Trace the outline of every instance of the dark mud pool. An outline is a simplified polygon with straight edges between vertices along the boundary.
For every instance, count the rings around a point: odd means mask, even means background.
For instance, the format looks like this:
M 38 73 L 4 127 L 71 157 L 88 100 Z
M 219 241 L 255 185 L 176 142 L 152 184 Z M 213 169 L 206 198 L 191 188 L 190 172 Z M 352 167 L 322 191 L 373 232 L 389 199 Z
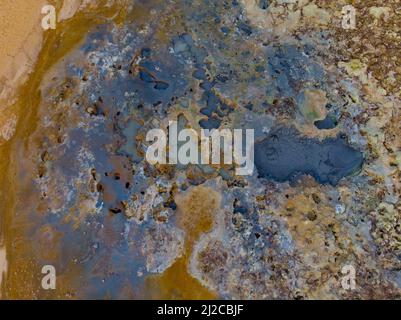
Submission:
M 258 170 L 260 176 L 273 179 L 279 181 L 293 180 L 303 174 L 308 174 L 312 176 L 320 183 L 329 183 L 333 185 L 337 184 L 342 178 L 356 172 L 360 171 L 363 161 L 363 155 L 359 152 L 350 148 L 342 138 L 331 139 L 321 142 L 310 139 L 300 138 L 296 131 L 289 129 L 281 129 L 271 133 L 266 139 L 255 145 L 255 164 Z

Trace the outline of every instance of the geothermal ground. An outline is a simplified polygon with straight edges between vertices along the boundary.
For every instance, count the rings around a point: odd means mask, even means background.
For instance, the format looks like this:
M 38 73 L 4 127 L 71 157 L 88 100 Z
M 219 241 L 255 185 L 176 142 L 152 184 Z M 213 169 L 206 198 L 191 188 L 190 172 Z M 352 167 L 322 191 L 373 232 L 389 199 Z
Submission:
M 40 27 L 42 1 L 34 1 L 28 11 L 35 27 L 18 29 L 31 51 L 7 40 L 7 26 L 1 30 L 1 44 L 12 58 L 4 65 L 26 60 L 23 72 L 2 69 L 3 89 L 0 122 L 0 274 L 1 298 L 104 299 L 382 299 L 401 298 L 401 5 L 399 0 L 328 1 L 290 0 L 174 0 L 77 1 L 57 5 L 57 28 L 43 31 Z M 178 129 L 254 129 L 255 142 L 253 146 L 255 167 L 251 175 L 237 175 L 233 164 L 150 164 L 145 156 L 150 144 L 145 138 L 150 129 L 168 130 L 170 121 L 178 121 Z M 42 288 L 42 267 L 51 265 L 57 271 L 57 287 L 53 291 Z M 356 28 L 344 30 L 342 7 L 352 4 L 356 10 Z M 342 285 L 344 267 L 355 270 L 355 288 Z M 10 9 L 0 0 L 3 13 Z

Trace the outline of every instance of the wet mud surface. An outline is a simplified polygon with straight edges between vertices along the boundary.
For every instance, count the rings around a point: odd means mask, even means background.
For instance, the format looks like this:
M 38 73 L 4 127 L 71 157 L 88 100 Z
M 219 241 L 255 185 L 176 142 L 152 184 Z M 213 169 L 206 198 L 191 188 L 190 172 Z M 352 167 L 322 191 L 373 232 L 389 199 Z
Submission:
M 361 170 L 363 162 L 363 154 L 348 146 L 345 137 L 325 140 L 321 142 L 311 139 L 300 138 L 298 133 L 292 129 L 282 128 L 272 132 L 269 136 L 262 141 L 255 144 L 255 162 L 259 175 L 262 177 L 273 179 L 280 182 L 293 180 L 302 175 L 307 174 L 312 176 L 320 183 L 328 183 L 335 185 L 344 177 Z

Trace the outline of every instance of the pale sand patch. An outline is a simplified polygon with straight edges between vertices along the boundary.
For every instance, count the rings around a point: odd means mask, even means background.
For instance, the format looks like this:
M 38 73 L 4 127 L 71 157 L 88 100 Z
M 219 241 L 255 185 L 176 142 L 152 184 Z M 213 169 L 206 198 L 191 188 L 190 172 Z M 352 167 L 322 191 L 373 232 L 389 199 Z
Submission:
M 0 145 L 11 138 L 14 133 L 17 115 L 11 107 L 14 103 L 16 98 L 16 89 L 26 80 L 36 61 L 42 45 L 43 37 L 43 31 L 41 27 L 41 8 L 47 2 L 44 0 L 0 0 Z
M 7 271 L 7 267 L 6 252 L 5 248 L 1 248 L 0 246 L 0 299 L 1 297 L 1 287 L 3 274 L 5 275 Z
M 61 21 L 69 19 L 74 16 L 75 13 L 77 12 L 81 5 L 82 1 L 83 0 L 70 0 L 68 1 L 64 1 L 61 9 L 58 16 L 58 21 Z
M 15 0 L 11 1 L 7 0 L 0 0 L 0 82 L 1 86 L 0 91 L 0 99 L 9 99 L 14 93 L 12 89 L 27 78 L 27 74 L 32 68 L 36 60 L 39 53 L 42 41 L 43 33 L 41 26 L 41 17 L 42 19 L 41 8 L 47 2 L 44 0 Z M 0 110 L 4 107 L 0 105 Z
M 41 12 L 44 5 L 55 4 L 54 0 L 0 0 L 0 145 L 11 138 L 14 134 L 18 115 L 12 106 L 16 103 L 17 94 L 17 90 L 28 78 L 34 67 L 43 44 L 43 30 L 41 25 L 41 21 L 44 16 Z M 69 20 L 76 12 L 94 1 L 70 0 L 64 1 L 58 14 L 58 21 Z

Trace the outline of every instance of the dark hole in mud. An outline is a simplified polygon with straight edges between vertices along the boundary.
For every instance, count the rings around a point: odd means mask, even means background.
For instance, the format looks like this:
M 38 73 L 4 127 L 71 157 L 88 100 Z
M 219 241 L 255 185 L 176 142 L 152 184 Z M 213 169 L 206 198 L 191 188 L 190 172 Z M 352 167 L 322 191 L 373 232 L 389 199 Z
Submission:
M 313 176 L 319 183 L 335 185 L 344 177 L 348 176 L 357 172 L 361 169 L 364 159 L 363 154 L 349 146 L 344 136 L 341 136 L 334 139 L 328 139 L 321 141 L 315 139 L 303 137 L 294 128 L 280 128 L 271 132 L 267 138 L 255 143 L 255 163 L 259 176 L 265 178 L 272 179 L 279 182 L 292 181 L 298 177 L 305 174 Z
M 215 129 L 219 128 L 221 121 L 221 120 L 214 118 L 210 118 L 208 119 L 203 119 L 199 121 L 201 128 L 206 129 L 210 129 L 208 130 Z
M 270 1 L 268 0 L 259 0 L 258 3 L 259 7 L 264 10 L 265 10 L 269 7 L 270 3 Z
M 338 123 L 337 119 L 332 115 L 328 115 L 325 119 L 316 121 L 315 120 L 314 124 L 317 128 L 321 130 L 326 129 L 332 129 L 336 127 Z

